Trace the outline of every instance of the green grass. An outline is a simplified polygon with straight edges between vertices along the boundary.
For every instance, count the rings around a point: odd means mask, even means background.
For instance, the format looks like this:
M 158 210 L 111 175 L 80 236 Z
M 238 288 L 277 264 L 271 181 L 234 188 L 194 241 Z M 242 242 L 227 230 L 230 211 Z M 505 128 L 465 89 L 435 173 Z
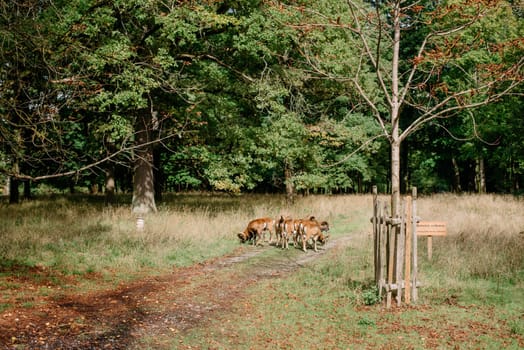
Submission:
M 336 236 L 349 233 L 353 238 L 346 249 L 337 249 L 286 278 L 262 282 L 245 294 L 261 296 L 259 302 L 253 303 L 249 300 L 236 304 L 233 310 L 201 328 L 197 328 L 182 336 L 173 336 L 166 340 L 166 348 L 269 349 L 424 349 L 428 348 L 491 349 L 521 349 L 524 345 L 524 287 L 522 251 L 523 240 L 520 231 L 516 230 L 523 221 L 522 215 L 513 217 L 517 220 L 508 224 L 499 220 L 497 212 L 489 208 L 485 211 L 471 210 L 479 198 L 462 198 L 454 207 L 448 204 L 450 211 L 435 219 L 448 219 L 449 237 L 434 238 L 434 255 L 431 261 L 427 260 L 424 240 L 420 241 L 419 258 L 420 265 L 419 278 L 424 285 L 419 290 L 419 301 L 415 304 L 387 310 L 377 298 L 373 284 L 372 247 L 367 211 L 357 209 L 354 216 L 346 213 L 334 215 L 332 235 Z M 522 213 L 523 203 L 518 199 L 506 203 L 508 213 Z M 420 201 L 435 208 L 430 197 Z M 482 221 L 470 218 L 471 213 L 482 216 Z M 436 205 L 447 201 L 447 198 L 437 198 Z M 466 219 L 470 226 L 454 223 Z M 456 231 L 466 230 L 472 234 L 467 236 Z M 468 208 L 460 213 L 457 208 Z M 252 264 L 257 266 L 257 259 L 253 259 Z
M 339 214 L 329 201 L 318 199 L 327 197 L 305 197 L 299 205 L 290 208 L 285 206 L 284 197 L 263 195 L 245 196 L 199 195 L 167 195 L 168 201 L 160 205 L 160 211 L 145 218 L 146 229 L 142 232 L 136 232 L 135 219 L 128 206 L 105 207 L 99 197 L 79 196 L 56 196 L 24 202 L 18 205 L 0 206 L 0 216 L 9 219 L 0 221 L 0 267 L 17 266 L 45 266 L 64 274 L 78 275 L 111 270 L 125 273 L 147 268 L 166 270 L 174 266 L 186 266 L 225 254 L 237 248 L 236 233 L 243 230 L 248 221 L 254 217 L 271 215 L 276 217 L 282 213 L 290 213 L 302 217 L 312 214 L 330 220 Z M 341 229 L 352 227 L 350 223 Z
M 314 196 L 299 198 L 294 206 L 287 206 L 281 196 L 170 195 L 167 202 L 160 205 L 159 213 L 146 217 L 146 228 L 142 233 L 135 230 L 135 219 L 128 206 L 104 207 L 100 200 L 90 202 L 89 197 L 57 197 L 26 202 L 16 206 L 0 206 L 0 216 L 8 219 L 0 221 L 0 289 L 7 300 L 0 300 L 0 312 L 10 309 L 9 294 L 16 295 L 18 287 L 26 283 L 59 285 L 62 291 L 100 289 L 100 279 L 89 280 L 89 274 L 99 274 L 111 285 L 147 274 L 167 273 L 174 266 L 187 266 L 229 253 L 239 247 L 236 235 L 254 217 L 285 214 L 301 217 L 312 215 L 330 222 L 334 238 L 346 235 L 351 236 L 348 247 L 336 248 L 284 278 L 268 279 L 253 285 L 246 295 L 257 295 L 256 302 L 249 298 L 233 305 L 231 310 L 183 334 L 141 339 L 140 348 L 157 348 L 151 344 L 162 344 L 161 348 L 274 349 L 407 349 L 446 348 L 475 349 L 518 349 L 524 347 L 524 240 L 522 232 L 524 225 L 524 202 L 522 198 L 505 196 L 464 196 L 442 195 L 420 198 L 418 204 L 420 216 L 425 220 L 440 220 L 448 222 L 448 237 L 434 237 L 433 259 L 428 261 L 424 238 L 419 241 L 419 279 L 422 283 L 418 304 L 387 310 L 377 297 L 373 284 L 372 243 L 370 218 L 372 209 L 371 196 Z M 299 249 L 270 249 L 237 268 L 250 269 L 268 257 L 303 254 Z M 40 288 L 35 292 L 53 298 L 54 289 Z M 23 306 L 31 307 L 31 299 L 23 299 Z
M 211 239 L 202 243 L 201 237 L 191 237 L 185 233 L 187 227 L 193 225 L 191 215 L 197 220 L 204 218 L 207 223 L 214 214 L 202 208 L 198 215 L 185 209 L 181 211 L 165 211 L 147 218 L 147 230 L 139 233 L 135 229 L 135 220 L 128 207 L 105 208 L 97 203 L 83 202 L 72 202 L 65 198 L 59 198 L 53 201 L 39 200 L 23 203 L 18 206 L 8 206 L 0 207 L 0 215 L 10 219 L 0 222 L 0 238 L 3 243 L 0 248 L 1 266 L 5 268 L 12 266 L 45 266 L 66 274 L 79 274 L 110 270 L 131 271 L 146 267 L 166 269 L 173 265 L 189 265 L 212 257 L 221 255 L 234 248 L 234 241 L 219 242 L 221 237 L 230 232 L 211 232 Z M 186 217 L 187 223 L 176 222 L 179 216 Z
M 461 349 L 520 349 L 524 340 L 522 336 L 524 304 L 522 280 L 518 285 L 505 285 L 507 295 L 503 298 L 484 298 L 479 295 L 483 291 L 493 297 L 493 282 L 474 278 L 464 280 L 455 294 L 449 295 L 445 286 L 431 286 L 434 281 L 423 275 L 424 281 L 428 288 L 420 288 L 420 301 L 412 306 L 386 310 L 382 304 L 367 305 L 366 293 L 373 293 L 371 284 L 372 274 L 365 257 L 351 246 L 343 251 L 324 257 L 285 279 L 265 281 L 245 294 L 261 296 L 259 302 L 254 303 L 249 300 L 237 304 L 231 312 L 203 327 L 195 329 L 182 337 L 172 337 L 170 345 L 174 349 L 181 345 L 194 348 L 245 349 L 365 349 L 373 348 L 398 349 L 452 348 L 457 346 Z

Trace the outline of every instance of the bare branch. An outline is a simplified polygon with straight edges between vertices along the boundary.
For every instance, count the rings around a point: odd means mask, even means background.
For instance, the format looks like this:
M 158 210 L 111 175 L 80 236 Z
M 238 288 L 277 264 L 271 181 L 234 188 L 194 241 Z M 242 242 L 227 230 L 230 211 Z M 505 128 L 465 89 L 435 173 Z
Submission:
M 405 139 L 409 135 L 420 128 L 421 125 L 434 119 L 441 118 L 448 118 L 458 111 L 477 108 L 488 104 L 498 100 L 504 96 L 508 95 L 511 90 L 522 84 L 521 80 L 510 81 L 509 85 L 499 92 L 492 94 L 487 94 L 485 99 L 475 102 L 464 104 L 461 103 L 463 97 L 470 96 L 484 90 L 488 91 L 492 87 L 501 81 L 495 80 L 489 82 L 478 88 L 473 88 L 465 90 L 449 95 L 438 103 L 427 110 L 424 111 L 423 106 L 413 104 L 409 104 L 418 109 L 423 111 L 422 115 L 412 122 L 410 126 L 405 129 L 400 136 L 401 140 Z M 446 107 L 451 101 L 459 101 L 459 104 Z M 522 66 L 522 58 L 519 65 Z
M 374 68 L 380 86 L 389 105 L 391 106 L 392 104 L 390 93 L 387 87 L 378 62 L 374 55 L 373 51 L 372 51 L 366 36 L 362 30 L 362 27 L 358 16 L 355 10 L 360 8 L 351 0 L 347 0 L 347 2 L 351 12 L 356 25 L 357 33 L 359 36 L 363 45 L 363 50 L 367 56 L 370 62 Z M 379 31 L 382 32 L 384 28 L 378 27 Z
M 434 125 L 441 128 L 446 131 L 447 134 L 454 140 L 462 142 L 471 140 L 475 139 L 479 140 L 483 143 L 492 146 L 498 145 L 500 142 L 500 138 L 494 141 L 495 142 L 490 142 L 483 139 L 480 135 L 477 129 L 477 126 L 476 119 L 471 110 L 468 110 L 468 113 L 471 119 L 473 127 L 473 134 L 471 137 L 463 138 L 458 138 L 460 137 L 454 135 L 450 130 L 443 125 L 435 122 Z
M 426 49 L 426 47 L 430 39 L 434 37 L 442 37 L 457 33 L 464 30 L 469 27 L 481 18 L 486 12 L 479 12 L 472 19 L 465 23 L 456 27 L 445 30 L 434 32 L 429 33 L 423 40 L 419 48 L 418 52 L 417 57 L 415 57 L 413 66 L 410 71 L 407 79 L 401 91 L 401 95 L 399 100 L 402 105 L 406 98 L 407 93 L 411 88 L 414 76 L 418 69 L 418 61 L 423 59 L 423 55 Z
M 367 140 L 356 149 L 352 152 L 339 161 L 336 162 L 332 164 L 326 164 L 328 165 L 320 164 L 321 169 L 322 168 L 329 168 L 340 165 L 341 164 L 345 162 L 354 155 L 359 152 L 365 147 L 377 139 L 383 137 L 387 137 L 387 135 L 379 134 Z
M 382 130 L 383 130 L 385 136 L 389 138 L 389 133 L 384 121 L 381 116 L 381 114 L 376 105 L 373 101 L 371 101 L 369 97 L 365 91 L 363 90 L 358 81 L 354 80 L 353 83 L 357 90 L 361 96 L 372 110 L 376 120 L 377 120 L 380 125 Z
M 121 147 L 118 151 L 114 152 L 107 156 L 100 159 L 99 160 L 74 170 L 58 173 L 33 177 L 28 175 L 18 174 L 8 171 L 5 169 L 0 169 L 0 172 L 12 177 L 23 180 L 27 180 L 36 181 L 49 179 L 63 177 L 67 176 L 78 175 L 83 172 L 95 168 L 104 163 L 112 160 L 121 154 L 126 153 L 150 145 L 161 143 L 165 140 L 179 135 L 179 133 L 173 133 L 163 137 L 147 142 L 136 145 L 130 146 L 125 146 Z

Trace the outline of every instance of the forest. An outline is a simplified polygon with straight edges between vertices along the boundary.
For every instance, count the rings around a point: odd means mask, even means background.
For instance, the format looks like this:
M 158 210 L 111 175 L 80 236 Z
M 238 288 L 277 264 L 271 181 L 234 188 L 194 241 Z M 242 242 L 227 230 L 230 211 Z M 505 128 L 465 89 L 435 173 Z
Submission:
M 524 174 L 523 70 L 524 50 L 523 1 L 415 0 L 391 1 L 355 0 L 201 0 L 15 0 L 0 3 L 0 180 L 11 203 L 52 190 L 104 192 L 109 201 L 115 193 L 133 193 L 133 211 L 154 211 L 162 193 L 186 191 L 285 193 L 291 198 L 298 194 L 364 193 L 376 184 L 381 192 L 403 192 L 416 185 L 420 193 L 449 192 L 522 193 Z

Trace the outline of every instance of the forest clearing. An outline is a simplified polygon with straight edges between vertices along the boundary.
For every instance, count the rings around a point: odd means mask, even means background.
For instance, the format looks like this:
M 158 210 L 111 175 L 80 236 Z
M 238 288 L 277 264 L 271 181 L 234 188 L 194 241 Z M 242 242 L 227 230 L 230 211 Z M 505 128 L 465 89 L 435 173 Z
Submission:
M 520 197 L 497 195 L 464 195 L 442 194 L 419 198 L 419 213 L 422 218 L 444 220 L 448 225 L 448 236 L 434 239 L 432 261 L 427 260 L 424 239 L 419 240 L 419 300 L 414 304 L 386 309 L 373 284 L 373 242 L 371 232 L 372 195 L 300 196 L 293 205 L 287 206 L 283 195 L 172 195 L 157 212 L 146 217 L 144 231 L 136 231 L 135 218 L 127 206 L 107 207 L 87 196 L 45 198 L 21 203 L 17 206 L 1 206 L 0 238 L 2 242 L 0 272 L 0 345 L 6 349 L 307 349 L 381 349 L 493 348 L 518 349 L 524 347 L 524 256 L 524 203 Z M 289 250 L 267 244 L 257 247 L 240 243 L 237 235 L 252 218 L 283 214 L 305 217 L 310 214 L 329 222 L 331 239 L 316 252 L 291 245 Z
M 524 141 L 524 2 L 513 0 L 379 1 L 361 0 L 247 1 L 81 0 L 0 1 L 0 289 L 0 349 L 524 349 Z M 379 242 L 400 242 L 420 216 L 427 233 L 403 255 L 417 257 L 416 280 L 391 278 L 403 263 Z M 265 241 L 262 232 L 275 220 L 311 218 L 318 220 L 300 224 L 302 245 L 294 231 L 281 231 L 289 250 Z M 414 302 L 390 305 L 394 297 L 419 282 Z M 404 197 L 415 185 L 419 193 L 413 215 L 404 214 Z M 390 207 L 374 205 L 377 196 Z

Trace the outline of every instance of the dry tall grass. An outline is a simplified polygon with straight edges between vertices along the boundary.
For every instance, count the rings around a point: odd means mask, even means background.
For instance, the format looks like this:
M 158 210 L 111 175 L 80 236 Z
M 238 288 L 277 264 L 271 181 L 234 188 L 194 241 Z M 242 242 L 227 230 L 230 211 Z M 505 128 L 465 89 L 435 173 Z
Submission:
M 434 250 L 435 264 L 440 264 L 447 269 L 448 276 L 454 278 L 460 278 L 468 276 L 485 278 L 496 277 L 506 277 L 518 272 L 524 268 L 524 200 L 518 197 L 498 195 L 461 195 L 443 194 L 420 199 L 418 204 L 420 216 L 425 220 L 442 220 L 447 222 L 448 237 L 434 237 Z
M 299 197 L 294 205 L 287 206 L 283 196 L 265 195 L 244 195 L 236 197 L 193 194 L 171 196 L 160 208 L 159 213 L 147 216 L 143 233 L 136 231 L 134 217 L 127 206 L 108 208 L 90 202 L 60 198 L 27 202 L 17 206 L 0 206 L 0 239 L 0 257 L 3 264 L 41 264 L 73 273 L 109 269 L 135 270 L 145 266 L 165 268 L 174 264 L 185 265 L 223 254 L 238 247 L 237 233 L 244 229 L 248 221 L 256 217 L 287 215 L 298 217 L 314 216 L 330 222 L 334 235 L 350 234 L 355 237 L 355 249 L 368 250 L 370 246 L 372 195 L 317 196 Z M 486 195 L 452 195 L 448 194 L 420 198 L 418 202 L 419 216 L 425 220 L 442 220 L 448 223 L 448 237 L 434 238 L 434 261 L 449 270 L 445 273 L 457 278 L 466 275 L 489 276 L 508 274 L 512 271 L 522 269 L 524 244 L 524 199 L 508 196 Z
M 354 215 L 361 207 L 361 200 L 367 200 L 367 195 L 355 201 L 355 197 L 311 197 L 299 198 L 294 206 L 286 206 L 284 196 L 264 195 L 252 195 L 236 196 L 191 194 L 187 195 L 173 195 L 161 206 L 159 212 L 145 217 L 145 231 L 137 231 L 135 226 L 136 220 L 128 206 L 105 207 L 99 200 L 87 197 L 58 197 L 29 201 L 16 205 L 0 205 L 0 241 L 0 265 L 41 265 L 55 268 L 67 273 L 80 273 L 110 269 L 114 270 L 133 271 L 144 267 L 167 268 L 172 265 L 186 265 L 224 254 L 238 247 L 237 233 L 244 229 L 248 221 L 256 217 L 267 216 L 277 217 L 282 214 L 304 217 L 310 215 L 333 222 L 338 215 Z

